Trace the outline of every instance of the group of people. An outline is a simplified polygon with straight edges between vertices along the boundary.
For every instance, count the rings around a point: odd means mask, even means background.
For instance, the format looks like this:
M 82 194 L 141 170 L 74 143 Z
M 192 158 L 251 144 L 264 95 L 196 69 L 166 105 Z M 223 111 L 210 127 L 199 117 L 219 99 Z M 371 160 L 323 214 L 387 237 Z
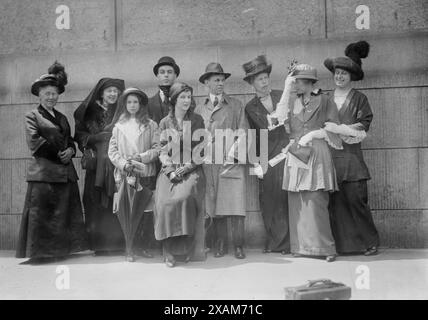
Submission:
M 148 244 L 161 246 L 166 265 L 173 268 L 179 260 L 185 262 L 202 257 L 211 250 L 217 259 L 228 253 L 228 227 L 230 225 L 235 258 L 244 259 L 246 202 L 246 188 L 249 172 L 258 176 L 260 206 L 267 238 L 262 252 L 324 257 L 328 262 L 335 261 L 337 254 L 353 253 L 377 254 L 379 238 L 368 204 L 367 183 L 370 177 L 361 149 L 361 141 L 365 138 L 373 116 L 367 97 L 353 87 L 353 82 L 364 78 L 361 59 L 368 56 L 369 44 L 364 40 L 347 46 L 345 56 L 325 59 L 324 65 L 333 74 L 335 89 L 327 93 L 313 87 L 318 80 L 316 68 L 306 64 L 291 64 L 282 91 L 271 89 L 270 77 L 272 66 L 263 55 L 243 64 L 244 80 L 254 88 L 256 96 L 244 106 L 241 101 L 224 92 L 225 82 L 230 76 L 219 63 L 209 63 L 199 80 L 210 92 L 196 104 L 191 86 L 176 80 L 181 70 L 172 57 L 162 57 L 152 69 L 159 82 L 159 90 L 151 99 L 140 88 L 126 88 L 123 79 L 102 78 L 74 113 L 75 133 L 73 137 L 66 117 L 55 108 L 59 95 L 64 92 L 68 77 L 63 66 L 56 62 L 31 87 L 32 94 L 39 97 L 40 105 L 25 116 L 26 139 L 32 155 L 27 177 L 28 186 L 19 235 L 17 258 L 30 257 L 29 263 L 38 263 L 64 257 L 72 253 L 90 249 L 97 255 L 125 253 L 127 261 L 135 261 L 135 256 L 153 257 Z M 199 142 L 186 139 L 199 130 L 205 130 L 214 138 L 217 130 L 232 130 L 239 133 L 230 146 L 212 150 L 212 158 L 221 158 L 224 163 L 186 159 L 186 154 L 192 154 Z M 241 160 L 236 153 L 241 144 L 247 144 L 246 133 L 254 128 L 257 138 L 252 143 L 257 155 L 267 151 L 268 166 Z M 82 168 L 86 171 L 82 203 L 77 183 L 78 178 L 72 160 L 76 153 L 75 142 L 82 153 Z M 267 147 L 261 138 L 267 134 Z M 204 148 L 199 155 L 204 159 Z

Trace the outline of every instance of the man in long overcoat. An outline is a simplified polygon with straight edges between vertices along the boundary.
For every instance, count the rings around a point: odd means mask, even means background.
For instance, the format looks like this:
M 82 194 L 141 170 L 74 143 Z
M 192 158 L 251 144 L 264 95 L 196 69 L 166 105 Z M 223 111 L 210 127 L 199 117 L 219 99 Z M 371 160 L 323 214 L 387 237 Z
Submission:
M 238 163 L 236 155 L 239 149 L 238 144 L 246 143 L 246 136 L 248 125 L 243 104 L 238 100 L 224 93 L 224 83 L 231 73 L 225 73 L 219 63 L 209 63 L 205 73 L 200 77 L 199 81 L 207 86 L 209 93 L 196 108 L 195 112 L 201 115 L 204 120 L 205 128 L 210 132 L 213 139 L 212 156 L 212 164 L 203 164 L 207 182 L 206 195 L 206 206 L 207 214 L 213 218 L 215 257 L 223 257 L 227 250 L 227 219 L 231 220 L 233 242 L 235 250 L 235 257 L 239 259 L 246 258 L 243 250 L 244 240 L 244 225 L 246 213 L 246 171 L 249 167 L 244 163 Z M 235 138 L 229 149 L 226 143 L 221 150 L 224 163 L 215 163 L 215 144 L 221 140 L 215 140 L 217 129 L 242 130 Z M 241 153 L 240 158 L 247 156 Z

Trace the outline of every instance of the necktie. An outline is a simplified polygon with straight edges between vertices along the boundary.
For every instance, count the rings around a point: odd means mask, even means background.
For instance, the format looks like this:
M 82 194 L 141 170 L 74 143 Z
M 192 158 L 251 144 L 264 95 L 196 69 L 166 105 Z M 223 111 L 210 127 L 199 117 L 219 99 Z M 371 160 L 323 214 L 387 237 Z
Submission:
M 213 103 L 213 106 L 216 107 L 219 103 L 218 97 L 216 96 Z
M 169 102 L 169 90 L 171 86 L 159 86 L 159 87 L 162 91 L 165 97 L 164 102 L 164 103 L 168 104 Z

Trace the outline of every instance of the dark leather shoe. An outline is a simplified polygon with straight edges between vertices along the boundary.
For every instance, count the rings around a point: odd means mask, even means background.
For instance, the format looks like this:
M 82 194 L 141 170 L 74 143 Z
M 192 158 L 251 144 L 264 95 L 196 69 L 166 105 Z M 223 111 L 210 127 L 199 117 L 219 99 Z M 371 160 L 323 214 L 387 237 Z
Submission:
M 219 258 L 219 257 L 223 257 L 225 254 L 224 246 L 224 242 L 222 240 L 218 240 L 216 248 L 216 253 L 215 251 L 214 257 Z
M 243 247 L 239 247 L 239 246 L 235 248 L 235 257 L 238 259 L 244 259 L 246 257 L 244 252 L 242 248 Z
M 166 258 L 165 261 L 167 267 L 171 268 L 175 267 L 176 262 L 177 261 Z
M 375 247 L 368 248 L 364 254 L 365 256 L 369 256 L 376 255 L 378 254 L 378 250 L 377 247 L 373 246 Z
M 154 256 L 146 250 L 144 249 L 143 249 L 139 251 L 139 255 L 142 257 L 147 258 L 153 258 Z
M 224 251 L 217 251 L 214 255 L 215 258 L 219 258 L 224 256 L 225 255 Z
M 330 255 L 326 257 L 326 261 L 329 262 L 334 262 L 336 259 L 336 255 Z

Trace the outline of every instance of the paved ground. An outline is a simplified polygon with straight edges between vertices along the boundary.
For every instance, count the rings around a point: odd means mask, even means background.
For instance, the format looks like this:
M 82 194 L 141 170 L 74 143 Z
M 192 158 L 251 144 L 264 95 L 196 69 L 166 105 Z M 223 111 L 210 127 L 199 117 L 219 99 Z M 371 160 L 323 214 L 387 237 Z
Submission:
M 380 255 L 373 257 L 355 256 L 339 257 L 335 263 L 328 263 L 323 260 L 304 258 L 295 258 L 278 254 L 263 254 L 258 250 L 247 251 L 247 260 L 238 260 L 231 256 L 218 259 L 209 256 L 206 262 L 192 262 L 188 264 L 178 264 L 173 270 L 166 267 L 159 256 L 153 259 L 145 259 L 141 258 L 134 263 L 125 262 L 123 257 L 93 257 L 89 252 L 76 255 L 62 262 L 35 266 L 19 264 L 26 259 L 16 259 L 11 251 L 0 251 L 0 299 L 231 299 L 284 299 L 283 287 L 305 284 L 308 279 L 328 278 L 352 286 L 352 299 L 428 299 L 428 250 L 402 250 L 384 249 Z M 55 283 L 61 284 L 65 274 L 60 267 L 64 265 L 68 267 L 70 278 L 70 289 L 58 290 Z M 357 288 L 358 284 L 369 285 L 369 289 Z M 362 280 L 359 276 L 367 276 Z

